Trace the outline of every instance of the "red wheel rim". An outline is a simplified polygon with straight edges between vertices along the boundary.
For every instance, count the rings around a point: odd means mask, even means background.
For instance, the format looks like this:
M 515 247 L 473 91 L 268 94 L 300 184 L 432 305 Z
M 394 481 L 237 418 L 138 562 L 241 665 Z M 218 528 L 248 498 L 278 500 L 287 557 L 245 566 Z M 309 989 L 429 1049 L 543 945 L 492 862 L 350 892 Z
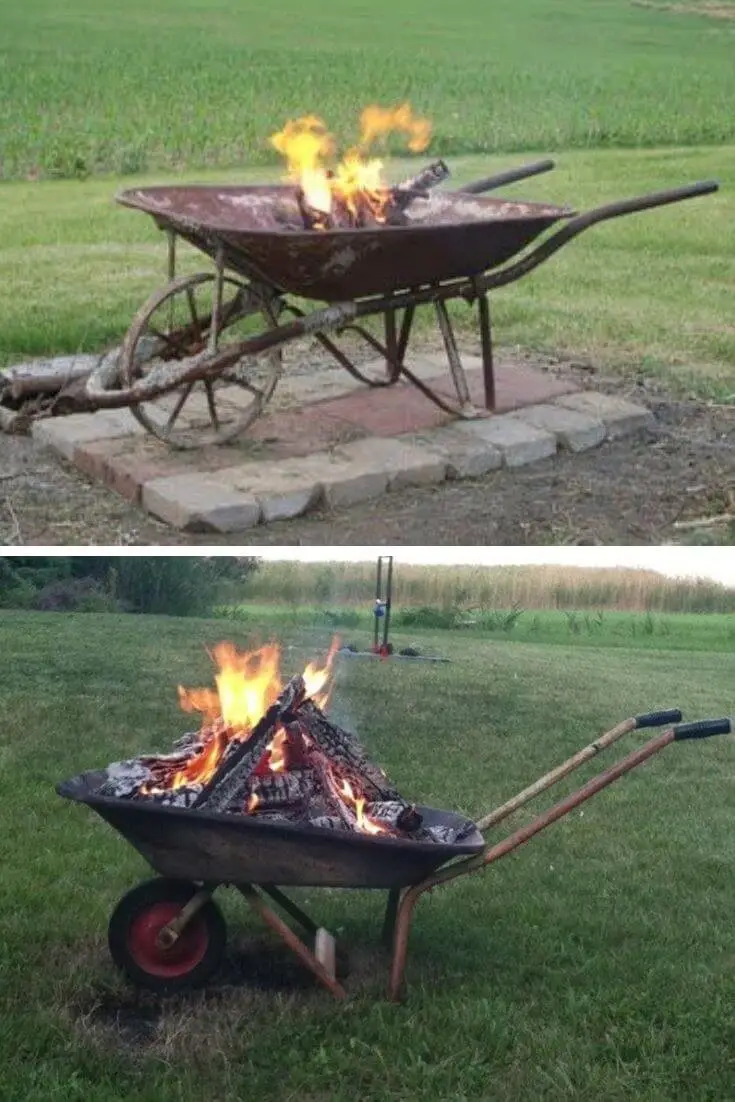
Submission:
M 150 905 L 136 916 L 130 924 L 127 940 L 127 948 L 135 964 L 148 974 L 162 978 L 174 978 L 184 976 L 193 970 L 204 958 L 209 942 L 206 924 L 200 915 L 194 915 L 171 948 L 165 949 L 156 943 L 161 930 L 181 912 L 183 905 L 169 900 Z

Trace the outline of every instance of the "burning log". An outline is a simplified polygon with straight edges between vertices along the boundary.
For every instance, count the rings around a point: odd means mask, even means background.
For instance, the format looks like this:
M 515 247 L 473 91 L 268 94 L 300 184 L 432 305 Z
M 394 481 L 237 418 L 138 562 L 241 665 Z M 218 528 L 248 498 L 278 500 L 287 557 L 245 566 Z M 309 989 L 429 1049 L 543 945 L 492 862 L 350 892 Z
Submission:
M 451 174 L 449 168 L 443 160 L 438 160 L 427 166 L 415 175 L 401 182 L 394 191 L 399 193 L 406 192 L 425 192 L 447 180 Z
M 224 811 L 232 804 L 243 806 L 250 776 L 285 717 L 290 712 L 303 700 L 306 690 L 303 677 L 294 677 L 287 685 L 275 703 L 270 707 L 245 740 L 230 743 L 212 778 L 203 788 L 194 806 L 214 811 Z
M 385 827 L 390 830 L 406 833 L 415 833 L 421 826 L 423 818 L 416 808 L 401 801 L 382 801 L 368 804 L 365 809 L 366 816 L 371 821 Z
M 307 737 L 312 739 L 327 758 L 337 766 L 340 772 L 359 776 L 367 800 L 395 801 L 407 806 L 395 789 L 391 788 L 384 773 L 376 766 L 368 760 L 366 753 L 355 737 L 331 722 L 312 701 L 306 700 L 300 706 L 294 718 L 300 725 Z
M 314 789 L 314 779 L 311 771 L 302 769 L 292 769 L 286 772 L 271 773 L 266 776 L 256 776 L 251 778 L 248 788 L 247 807 L 249 811 L 259 813 L 279 808 L 306 804 Z

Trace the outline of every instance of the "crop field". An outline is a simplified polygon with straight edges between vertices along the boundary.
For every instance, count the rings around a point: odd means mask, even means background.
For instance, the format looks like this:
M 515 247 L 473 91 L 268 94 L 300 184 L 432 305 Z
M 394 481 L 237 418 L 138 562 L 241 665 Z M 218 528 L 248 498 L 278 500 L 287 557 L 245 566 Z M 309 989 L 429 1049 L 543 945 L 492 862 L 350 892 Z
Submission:
M 53 785 L 83 770 L 168 746 L 193 724 L 177 707 L 176 685 L 212 685 L 213 669 L 204 649 L 226 637 L 241 646 L 274 626 L 266 608 L 246 626 L 205 619 L 0 611 L 0 652 L 10 656 L 0 688 L 4 724 L 0 736 L 0 842 L 4 895 L 0 924 L 2 1098 L 21 1102 L 231 1102 L 264 1097 L 287 1102 L 429 1100 L 717 1102 L 732 1098 L 733 923 L 732 736 L 674 745 L 486 872 L 437 889 L 419 903 L 409 946 L 407 1000 L 400 1007 L 385 1002 L 387 960 L 378 943 L 384 893 L 302 889 L 295 897 L 338 938 L 347 958 L 349 1001 L 338 1005 L 284 956 L 233 892 L 219 892 L 230 930 L 226 965 L 207 991 L 160 1000 L 134 993 L 116 972 L 106 948 L 106 923 L 118 898 L 151 872 L 136 851 L 89 810 L 60 801 Z M 479 817 L 630 714 L 677 706 L 692 720 L 731 712 L 735 661 L 704 616 L 688 651 L 600 646 L 469 638 L 442 631 L 425 641 L 452 660 L 442 665 L 345 661 L 338 669 L 331 715 L 354 730 L 407 797 Z M 512 831 L 650 736 L 640 730 L 508 821 Z M 330 628 L 280 625 L 287 677 L 324 650 Z
M 735 21 L 712 17 L 706 4 L 677 5 L 683 11 L 619 0 L 517 0 L 512 6 L 497 0 L 467 0 L 459 6 L 435 0 L 361 3 L 327 0 L 307 6 L 295 0 L 266 5 L 255 0 L 134 0 L 124 5 L 103 5 L 94 0 L 30 0 L 4 7 L 0 65 L 0 177 L 79 176 L 92 172 L 138 173 L 147 169 L 253 165 L 276 159 L 266 139 L 287 117 L 317 111 L 343 140 L 353 134 L 359 108 L 368 102 L 392 103 L 408 99 L 435 123 L 434 153 L 453 155 L 564 148 L 714 145 L 733 140 Z

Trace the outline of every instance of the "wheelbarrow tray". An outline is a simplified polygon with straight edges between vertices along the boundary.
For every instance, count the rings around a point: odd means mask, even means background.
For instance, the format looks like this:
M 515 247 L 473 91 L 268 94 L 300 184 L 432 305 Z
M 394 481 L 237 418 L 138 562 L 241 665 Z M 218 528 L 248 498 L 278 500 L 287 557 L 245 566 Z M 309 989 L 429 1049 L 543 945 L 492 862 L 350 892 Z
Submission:
M 58 795 L 88 805 L 124 836 L 161 876 L 212 883 L 237 883 L 364 888 L 398 888 L 417 883 L 453 858 L 480 853 L 486 844 L 477 829 L 456 844 L 445 844 L 258 821 L 257 817 L 242 816 L 162 806 L 154 801 L 134 801 L 96 795 L 107 774 L 99 770 L 83 773 L 57 786 Z M 460 826 L 467 818 L 454 813 L 419 806 L 426 825 Z
M 161 229 L 171 230 L 214 259 L 221 248 L 225 266 L 244 277 L 257 279 L 280 291 L 331 303 L 356 299 L 478 275 L 500 265 L 518 253 L 554 223 L 573 214 L 570 209 L 539 203 L 510 201 L 455 192 L 434 192 L 428 200 L 418 200 L 407 209 L 408 225 L 320 231 L 289 228 L 300 223 L 294 188 L 283 186 L 224 187 L 199 185 L 179 187 L 162 186 L 127 190 L 116 196 L 119 203 L 151 214 Z

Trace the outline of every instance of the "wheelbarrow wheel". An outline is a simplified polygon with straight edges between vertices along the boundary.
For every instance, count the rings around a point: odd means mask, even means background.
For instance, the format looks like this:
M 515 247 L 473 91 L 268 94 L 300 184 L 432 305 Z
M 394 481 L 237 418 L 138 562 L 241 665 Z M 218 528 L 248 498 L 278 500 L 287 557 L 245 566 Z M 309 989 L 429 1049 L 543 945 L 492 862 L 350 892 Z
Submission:
M 139 884 L 122 898 L 111 915 L 108 931 L 108 945 L 114 962 L 135 986 L 159 993 L 172 993 L 202 986 L 214 975 L 220 965 L 226 942 L 226 925 L 220 910 L 210 899 L 192 916 L 173 945 L 167 949 L 159 945 L 157 939 L 161 930 L 179 914 L 182 908 L 198 890 L 194 884 L 185 881 L 157 878 Z
M 147 431 L 178 450 L 231 442 L 259 417 L 272 396 L 282 371 L 282 354 L 278 346 L 256 356 L 242 356 L 219 376 L 206 375 L 207 352 L 224 351 L 276 326 L 281 305 L 271 288 L 227 277 L 223 279 L 221 303 L 216 310 L 217 281 L 215 273 L 206 272 L 175 278 L 148 299 L 132 322 L 121 348 L 119 368 L 122 385 L 129 387 L 152 372 L 174 365 L 183 369 L 200 359 L 205 378 L 181 386 L 162 397 L 131 405 L 131 412 Z

